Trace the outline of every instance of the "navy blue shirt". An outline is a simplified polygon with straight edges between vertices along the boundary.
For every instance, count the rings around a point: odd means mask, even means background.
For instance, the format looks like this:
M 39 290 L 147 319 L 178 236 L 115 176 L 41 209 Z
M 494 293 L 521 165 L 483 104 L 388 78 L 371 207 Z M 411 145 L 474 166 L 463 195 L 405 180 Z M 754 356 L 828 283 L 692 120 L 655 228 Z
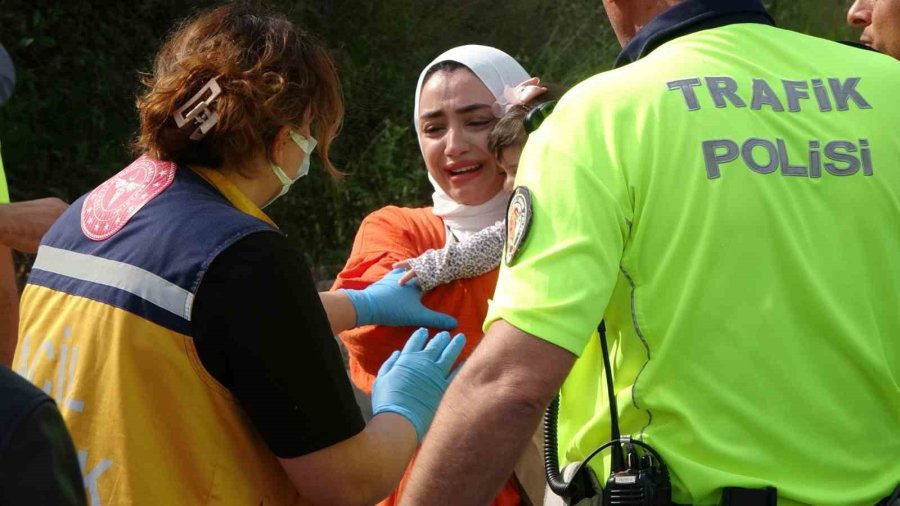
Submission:
M 738 23 L 758 23 L 774 25 L 774 21 L 765 8 L 760 0 L 687 0 L 658 15 L 645 25 L 623 49 L 616 61 L 615 67 L 619 67 L 636 61 L 667 41 L 695 32 Z
M 53 400 L 42 391 L 6 367 L 0 364 L 0 504 L 9 505 L 49 504 L 56 505 L 83 505 L 87 502 L 82 476 L 73 444 L 63 420 Z

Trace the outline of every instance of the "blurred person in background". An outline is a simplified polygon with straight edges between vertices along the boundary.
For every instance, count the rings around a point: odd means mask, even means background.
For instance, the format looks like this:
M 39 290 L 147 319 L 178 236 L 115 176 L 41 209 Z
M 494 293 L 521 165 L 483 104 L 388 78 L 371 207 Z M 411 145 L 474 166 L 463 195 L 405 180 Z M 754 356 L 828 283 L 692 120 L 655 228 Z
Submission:
M 58 198 L 46 198 L 23 202 L 11 203 L 2 160 L 0 155 L 0 364 L 10 365 L 14 351 L 17 331 L 19 295 L 16 282 L 15 268 L 11 250 L 16 250 L 27 253 L 35 253 L 41 239 L 52 224 L 68 206 Z M 8 101 L 15 87 L 16 77 L 14 65 L 4 47 L 0 44 L 0 107 Z
M 85 490 L 74 447 L 58 408 L 51 397 L 8 368 L 13 355 L 18 317 L 18 297 L 11 248 L 33 253 L 41 237 L 66 206 L 56 199 L 10 204 L 2 163 L 0 158 L 0 344 L 2 355 L 0 366 L 0 504 L 9 505 L 47 504 L 80 505 L 86 502 Z M 4 47 L 0 44 L 0 106 L 9 99 L 15 85 L 15 71 L 11 60 Z

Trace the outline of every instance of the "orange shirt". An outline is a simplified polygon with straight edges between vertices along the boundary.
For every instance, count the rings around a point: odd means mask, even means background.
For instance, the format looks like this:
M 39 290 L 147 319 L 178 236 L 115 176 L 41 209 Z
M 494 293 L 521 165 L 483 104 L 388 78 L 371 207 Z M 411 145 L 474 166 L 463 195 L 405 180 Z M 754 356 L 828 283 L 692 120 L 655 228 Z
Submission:
M 363 289 L 389 272 L 395 262 L 418 256 L 429 249 L 441 249 L 445 243 L 445 232 L 442 220 L 431 212 L 431 208 L 401 208 L 390 206 L 371 213 L 361 224 L 345 267 L 338 276 L 333 288 Z M 478 277 L 460 280 L 439 286 L 427 293 L 422 300 L 426 307 L 452 315 L 458 320 L 459 326 L 454 332 L 463 332 L 468 340 L 460 358 L 466 359 L 483 337 L 482 326 L 487 310 L 487 301 L 492 296 L 497 278 L 497 269 Z M 408 327 L 364 326 L 341 334 L 341 338 L 349 352 L 351 377 L 358 388 L 368 393 L 380 367 L 392 352 L 401 349 L 415 328 Z
M 347 263 L 332 288 L 362 289 L 379 279 L 392 269 L 393 263 L 418 256 L 428 250 L 443 248 L 446 238 L 443 221 L 432 213 L 431 208 L 401 208 L 389 206 L 372 213 L 364 219 L 358 231 Z M 460 325 L 454 332 L 463 332 L 468 341 L 459 359 L 467 358 L 483 337 L 482 327 L 487 311 L 487 301 L 492 296 L 497 278 L 497 269 L 477 277 L 458 280 L 437 287 L 424 295 L 422 302 L 427 307 L 454 316 Z M 401 349 L 415 328 L 408 327 L 364 326 L 342 333 L 340 337 L 348 350 L 350 371 L 353 382 L 362 390 L 369 394 L 379 368 L 393 351 Z M 510 477 L 492 506 L 511 506 L 520 504 L 519 488 L 514 477 Z M 409 467 L 398 488 L 380 505 L 389 506 L 397 503 L 401 492 L 409 476 Z

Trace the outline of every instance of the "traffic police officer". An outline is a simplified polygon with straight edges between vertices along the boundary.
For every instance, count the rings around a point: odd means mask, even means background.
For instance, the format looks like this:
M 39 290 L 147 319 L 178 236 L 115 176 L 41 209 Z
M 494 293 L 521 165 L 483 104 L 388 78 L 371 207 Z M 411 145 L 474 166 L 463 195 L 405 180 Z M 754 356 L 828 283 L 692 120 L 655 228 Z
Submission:
M 874 504 L 900 484 L 900 340 L 900 266 L 895 257 L 900 248 L 900 138 L 893 127 L 900 112 L 895 93 L 900 81 L 895 61 L 886 56 L 776 28 L 759 0 L 604 0 L 607 12 L 624 48 L 613 71 L 597 75 L 571 90 L 526 145 L 510 210 L 504 263 L 487 321 L 490 331 L 450 388 L 422 450 L 406 496 L 406 505 L 441 496 L 441 504 L 481 504 L 500 484 L 545 408 L 562 386 L 558 445 L 563 464 L 579 460 L 611 437 L 597 341 L 590 335 L 603 318 L 609 333 L 621 432 L 652 445 L 669 464 L 674 503 L 717 504 L 725 487 L 776 488 L 778 504 Z

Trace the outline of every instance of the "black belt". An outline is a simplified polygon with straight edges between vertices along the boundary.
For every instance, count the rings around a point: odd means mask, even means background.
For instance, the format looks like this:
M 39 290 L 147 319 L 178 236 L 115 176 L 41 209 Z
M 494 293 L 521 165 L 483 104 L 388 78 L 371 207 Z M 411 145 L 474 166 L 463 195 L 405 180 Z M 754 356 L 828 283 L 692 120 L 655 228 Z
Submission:
M 774 486 L 761 489 L 750 489 L 735 487 L 724 487 L 720 506 L 777 506 L 777 490 Z M 690 506 L 688 505 L 681 505 L 673 502 L 671 506 Z
M 777 489 L 773 487 L 769 487 L 762 489 L 749 489 L 734 487 L 727 487 L 723 489 L 722 499 L 719 506 L 777 506 Z M 900 506 L 900 486 L 898 486 L 890 496 L 885 498 L 878 502 L 875 506 Z M 672 506 L 689 506 L 687 505 L 680 505 L 672 502 Z

